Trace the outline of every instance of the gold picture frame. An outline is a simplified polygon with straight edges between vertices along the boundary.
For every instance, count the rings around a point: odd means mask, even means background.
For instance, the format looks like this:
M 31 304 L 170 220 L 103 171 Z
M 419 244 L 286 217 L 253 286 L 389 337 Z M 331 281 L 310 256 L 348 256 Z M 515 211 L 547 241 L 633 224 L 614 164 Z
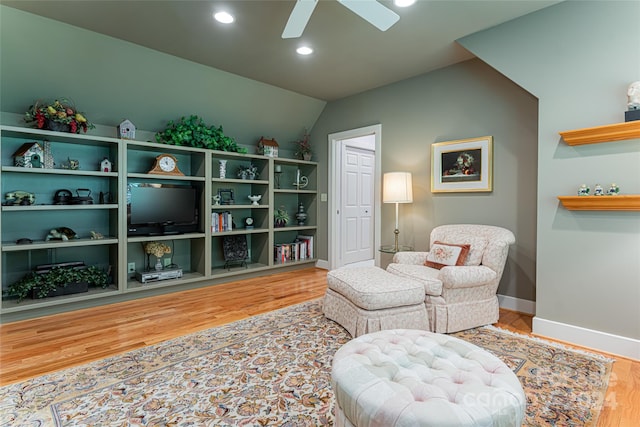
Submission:
M 492 192 L 493 136 L 487 136 L 482 137 L 434 143 L 431 146 L 431 169 L 432 173 L 431 184 L 431 192 L 435 193 L 442 192 Z

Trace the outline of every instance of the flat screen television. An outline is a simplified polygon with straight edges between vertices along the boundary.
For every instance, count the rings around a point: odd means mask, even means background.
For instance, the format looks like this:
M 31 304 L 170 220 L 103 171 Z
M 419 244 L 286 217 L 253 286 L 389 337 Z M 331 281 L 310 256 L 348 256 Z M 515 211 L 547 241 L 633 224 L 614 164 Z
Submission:
M 191 186 L 161 183 L 129 183 L 127 191 L 127 213 L 128 235 L 157 235 L 178 234 L 198 231 L 198 206 L 199 202 L 197 189 Z

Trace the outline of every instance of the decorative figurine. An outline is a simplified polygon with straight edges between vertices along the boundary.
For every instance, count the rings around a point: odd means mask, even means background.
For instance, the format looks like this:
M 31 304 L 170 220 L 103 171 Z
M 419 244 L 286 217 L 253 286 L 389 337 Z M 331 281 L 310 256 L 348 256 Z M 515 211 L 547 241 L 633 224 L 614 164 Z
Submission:
M 101 233 L 91 230 L 90 233 L 91 237 L 89 238 L 92 240 L 99 240 L 104 239 L 104 237 Z
M 579 187 L 578 192 L 578 196 L 588 196 L 590 191 L 590 188 L 585 184 L 583 184 Z
M 107 157 L 104 157 L 100 164 L 100 171 L 105 172 L 111 172 L 112 170 L 112 165 L 110 161 L 109 161 Z
M 65 169 L 76 170 L 80 169 L 80 167 L 79 160 L 72 159 L 68 158 L 66 162 L 62 164 L 62 168 Z
M 627 102 L 628 109 L 625 113 L 625 122 L 637 121 L 640 120 L 640 81 L 637 81 L 630 84 L 627 92 L 628 98 L 628 104 Z
M 600 196 L 604 195 L 604 191 L 601 185 L 600 184 L 596 184 L 594 188 L 594 196 Z
M 136 128 L 134 124 L 129 120 L 125 120 L 118 125 L 118 137 L 125 139 L 134 140 L 135 138 Z
M 67 241 L 71 239 L 76 239 L 77 235 L 73 230 L 67 227 L 56 227 L 58 228 L 51 229 L 49 233 L 46 238 L 46 241 L 54 240 L 58 240 Z
M 628 111 L 635 110 L 640 110 L 640 80 L 635 82 L 631 83 L 628 89 L 627 95 L 628 95 Z
M 220 205 L 221 197 L 220 195 L 216 194 L 217 195 L 213 195 L 212 198 L 215 206 L 219 206 Z
M 620 191 L 619 187 L 615 184 L 617 183 L 612 183 L 607 191 L 607 194 L 610 195 L 618 195 Z

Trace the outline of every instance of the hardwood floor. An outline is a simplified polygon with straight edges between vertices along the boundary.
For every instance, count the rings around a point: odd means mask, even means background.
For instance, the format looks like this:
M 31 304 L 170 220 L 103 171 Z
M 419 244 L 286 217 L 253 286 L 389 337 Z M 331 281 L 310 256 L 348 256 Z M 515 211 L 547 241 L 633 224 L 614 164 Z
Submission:
M 326 270 L 310 268 L 176 293 L 0 325 L 0 385 L 10 384 L 58 370 L 86 363 L 191 333 L 323 296 L 326 288 Z M 603 410 L 598 423 L 599 427 L 634 427 L 640 424 L 640 361 L 607 355 L 616 359 Z M 532 316 L 501 309 L 498 326 L 519 333 L 531 334 Z

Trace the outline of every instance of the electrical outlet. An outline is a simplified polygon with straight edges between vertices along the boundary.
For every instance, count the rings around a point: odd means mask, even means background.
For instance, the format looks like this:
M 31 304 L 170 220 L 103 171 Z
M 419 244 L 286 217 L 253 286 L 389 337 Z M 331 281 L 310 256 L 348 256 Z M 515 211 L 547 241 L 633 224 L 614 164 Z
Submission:
M 165 258 L 164 260 L 163 258 L 164 266 L 165 267 L 167 267 L 171 265 L 171 259 L 169 258 Z
M 136 269 L 135 266 L 135 262 L 131 262 L 129 263 L 128 264 L 128 273 L 135 273 Z

